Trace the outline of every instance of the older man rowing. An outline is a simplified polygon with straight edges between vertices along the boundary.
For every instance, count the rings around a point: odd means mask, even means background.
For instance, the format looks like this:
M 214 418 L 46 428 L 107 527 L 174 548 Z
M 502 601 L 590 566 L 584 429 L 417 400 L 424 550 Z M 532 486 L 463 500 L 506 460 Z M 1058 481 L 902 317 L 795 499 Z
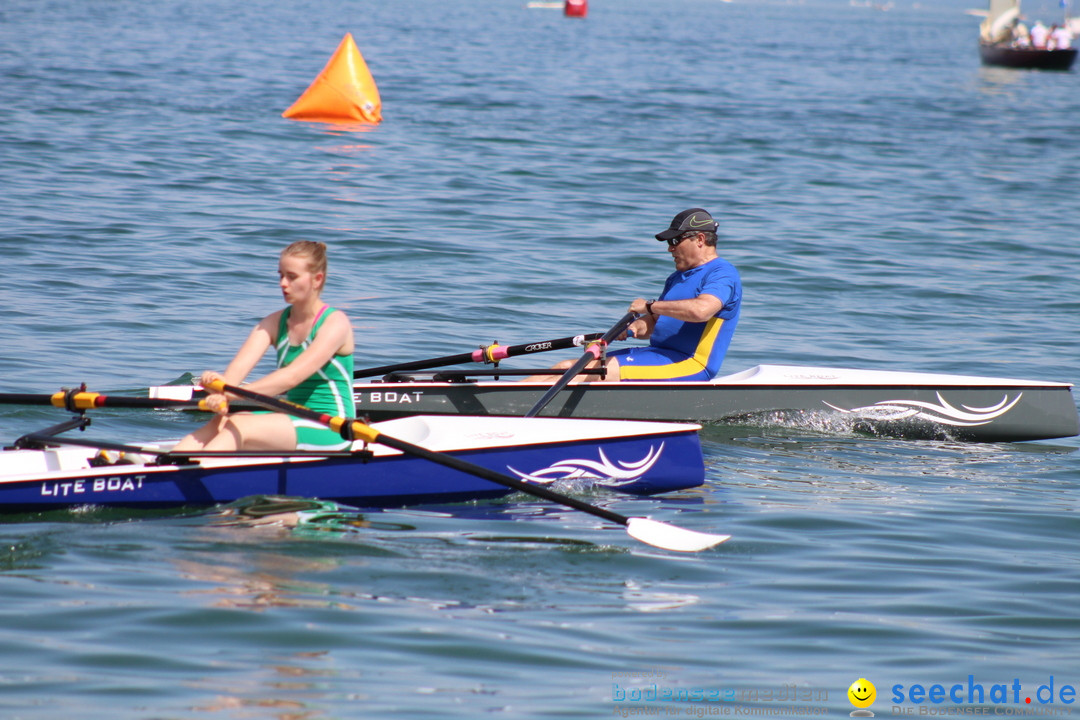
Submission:
M 708 380 L 718 373 L 738 322 L 742 293 L 740 278 L 735 266 L 717 255 L 717 222 L 702 208 L 692 208 L 676 214 L 668 228 L 654 236 L 665 243 L 677 270 L 667 278 L 663 291 L 657 300 L 634 299 L 628 310 L 640 315 L 619 339 L 629 336 L 650 341 L 650 345 L 611 351 L 607 356 L 607 381 L 685 381 Z M 566 370 L 574 364 L 573 359 L 556 364 L 555 369 Z

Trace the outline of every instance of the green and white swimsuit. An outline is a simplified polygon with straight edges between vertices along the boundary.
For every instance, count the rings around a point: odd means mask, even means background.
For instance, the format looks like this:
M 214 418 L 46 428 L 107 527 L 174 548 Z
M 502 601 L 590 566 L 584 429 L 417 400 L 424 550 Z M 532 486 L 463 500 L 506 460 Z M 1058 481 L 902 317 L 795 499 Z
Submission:
M 354 363 L 352 355 L 335 355 L 318 371 L 289 391 L 286 396 L 288 400 L 319 412 L 352 419 L 355 413 L 352 389 Z M 289 416 L 297 435 L 297 450 L 337 450 L 346 449 L 351 445 L 340 434 L 318 423 Z M 307 338 L 298 347 L 289 343 L 287 323 L 291 310 L 290 306 L 283 310 L 279 324 L 276 348 L 278 368 L 285 367 L 309 347 L 326 318 L 335 310 L 325 305 L 317 317 Z

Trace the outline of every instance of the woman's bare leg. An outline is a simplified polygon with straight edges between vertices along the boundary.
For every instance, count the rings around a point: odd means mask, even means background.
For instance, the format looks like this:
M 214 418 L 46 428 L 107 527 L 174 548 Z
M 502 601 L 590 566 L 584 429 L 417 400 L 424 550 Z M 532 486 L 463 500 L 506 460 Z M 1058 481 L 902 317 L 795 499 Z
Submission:
M 273 413 L 269 414 L 236 413 L 212 420 L 201 428 L 177 443 L 173 450 L 187 452 L 202 450 L 224 451 L 239 450 L 294 450 L 297 443 L 295 430 L 290 420 L 286 415 Z

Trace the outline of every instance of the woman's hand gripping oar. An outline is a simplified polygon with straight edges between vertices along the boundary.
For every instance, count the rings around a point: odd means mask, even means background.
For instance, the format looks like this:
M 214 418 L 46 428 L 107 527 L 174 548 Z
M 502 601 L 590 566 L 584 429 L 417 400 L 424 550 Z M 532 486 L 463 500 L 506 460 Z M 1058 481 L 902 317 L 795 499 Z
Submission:
M 381 444 L 453 469 L 491 481 L 509 488 L 566 506 L 624 526 L 628 534 L 640 541 L 667 550 L 693 552 L 704 550 L 727 540 L 731 536 L 711 534 L 688 530 L 643 517 L 627 517 L 556 492 L 542 486 L 533 485 L 484 467 L 389 436 L 362 422 L 318 412 L 291 402 L 253 392 L 218 380 L 210 384 L 208 389 L 215 392 L 228 393 L 265 407 L 323 424 L 338 432 L 345 430 L 344 436 L 351 435 L 366 442 Z

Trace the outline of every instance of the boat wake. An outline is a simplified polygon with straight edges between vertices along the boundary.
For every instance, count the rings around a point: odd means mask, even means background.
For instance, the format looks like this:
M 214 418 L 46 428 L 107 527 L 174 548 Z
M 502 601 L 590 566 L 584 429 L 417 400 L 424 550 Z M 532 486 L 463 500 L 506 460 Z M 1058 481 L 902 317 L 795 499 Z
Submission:
M 947 402 L 939 391 L 936 403 L 912 400 L 896 399 L 881 401 L 871 405 L 847 408 L 822 401 L 829 410 L 771 410 L 743 414 L 736 417 L 725 418 L 724 422 L 763 427 L 795 428 L 830 434 L 858 433 L 886 437 L 925 440 L 965 440 L 973 436 L 967 429 L 987 425 L 1012 410 L 1022 399 L 1022 392 L 1011 398 L 1006 394 L 1000 402 L 990 406 L 978 407 L 961 404 L 957 407 Z
M 787 430 L 795 429 L 832 436 L 855 435 L 868 435 L 876 437 L 912 440 L 961 441 L 971 439 L 970 431 L 963 427 L 948 425 L 928 418 L 926 414 L 916 412 L 906 413 L 878 412 L 881 408 L 873 408 L 874 412 L 858 412 L 831 407 L 824 410 L 779 410 L 763 411 L 725 418 L 723 424 L 736 424 L 743 427 L 772 428 Z

